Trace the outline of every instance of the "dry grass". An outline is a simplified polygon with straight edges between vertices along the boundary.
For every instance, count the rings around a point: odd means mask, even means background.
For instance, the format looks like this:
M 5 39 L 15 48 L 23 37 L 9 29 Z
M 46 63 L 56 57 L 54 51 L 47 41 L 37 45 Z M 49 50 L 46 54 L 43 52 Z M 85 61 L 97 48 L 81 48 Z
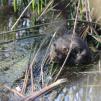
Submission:
M 58 66 L 54 66 L 54 64 L 52 64 L 47 60 L 48 56 L 48 51 L 49 53 L 50 46 L 53 40 L 57 34 L 58 30 L 61 26 L 56 26 L 59 24 L 56 24 L 56 25 L 50 22 L 51 23 L 52 31 L 51 33 L 55 32 L 54 33 L 49 43 L 45 48 L 42 47 L 45 41 L 46 41 L 45 38 L 42 44 L 40 40 L 40 44 L 39 49 L 36 50 L 33 54 L 34 54 L 30 62 L 30 64 L 26 71 L 23 85 L 22 90 L 22 92 L 18 93 L 18 92 L 14 90 L 13 93 L 20 94 L 18 95 L 24 96 L 25 93 L 28 86 L 32 89 L 31 92 L 29 90 L 29 94 L 33 94 L 31 93 L 34 92 L 35 92 L 33 95 L 28 97 L 29 98 L 25 97 L 24 101 L 29 101 L 31 98 L 31 101 L 34 95 L 34 97 L 37 97 L 38 96 L 48 92 L 47 91 L 51 89 L 42 90 L 44 89 L 51 86 L 48 84 L 54 84 L 53 82 L 59 78 L 65 78 L 65 76 L 68 80 L 69 81 L 59 89 L 62 91 L 60 91 L 56 89 L 56 92 L 60 92 L 54 97 L 60 100 L 61 98 L 61 101 L 65 99 L 69 99 L 69 101 L 85 101 L 89 99 L 92 101 L 99 101 L 101 100 L 100 96 L 101 90 L 100 91 L 101 81 L 101 77 L 100 79 L 101 73 L 101 59 L 98 60 L 96 64 L 90 64 L 90 66 L 86 66 L 80 67 L 76 66 L 72 67 L 64 67 L 65 63 L 65 61 L 61 68 Z M 74 26 L 73 35 L 75 34 L 76 28 L 81 27 L 82 24 L 81 21 L 79 26 L 78 21 L 79 20 L 84 20 L 87 22 L 92 22 L 93 20 L 91 16 L 91 13 L 88 0 L 84 0 L 86 1 L 86 5 L 84 8 L 84 4 L 83 0 L 81 3 L 80 0 L 77 7 L 75 2 L 72 3 L 72 4 L 74 12 L 71 12 L 70 17 L 72 20 L 72 22 L 66 19 L 68 21 L 67 23 L 70 28 L 68 29 L 73 29 L 73 25 Z M 37 57 L 41 50 L 42 50 L 44 49 L 45 53 L 42 59 L 41 60 L 40 65 L 36 67 L 38 69 L 40 69 L 40 72 L 37 78 L 33 76 L 36 71 L 34 73 L 33 71 L 35 68 L 36 60 Z M 82 36 L 86 36 L 83 38 L 86 38 L 89 32 L 90 33 L 95 33 L 96 29 L 93 27 L 91 23 L 89 24 L 88 24 L 85 31 L 83 32 Z M 46 12 L 53 11 L 52 6 L 51 9 L 47 11 L 47 9 L 44 10 L 46 11 L 43 11 L 41 16 L 38 19 L 41 17 L 44 17 L 44 12 L 46 15 Z M 54 11 L 52 17 L 50 17 L 49 22 L 55 15 L 57 19 L 55 19 L 56 22 L 59 16 L 60 18 L 61 14 L 60 15 L 60 16 L 54 14 Z M 50 26 L 48 25 L 46 26 L 49 33 L 50 31 Z M 81 67 L 82 68 L 84 67 L 86 71 L 81 71 Z M 53 32 L 54 26 L 58 28 L 54 30 Z M 99 14 L 93 13 L 97 16 L 99 16 Z M 54 94 L 54 91 L 48 96 L 49 98 L 53 92 Z M 98 7 L 98 0 L 97 2 L 95 1 Z M 30 80 L 31 82 L 31 86 L 29 86 Z M 51 90 L 53 90 L 54 86 L 53 87 L 52 85 Z M 21 16 L 20 16 L 18 20 L 17 20 L 18 22 Z M 16 22 L 12 28 L 16 25 Z M 35 95 L 36 92 L 35 91 L 37 91 L 37 92 L 36 96 Z M 95 3 L 91 5 L 94 5 L 95 7 Z M 88 23 L 83 23 L 85 25 Z M 64 82 L 60 82 L 59 84 L 60 84 Z M 47 32 L 46 30 L 46 32 L 44 31 L 46 34 Z M 83 6 L 82 7 L 82 8 L 79 7 Z M 84 14 L 85 12 L 86 16 Z M 44 29 L 45 28 L 41 29 L 44 30 Z M 11 91 L 13 90 L 11 89 L 10 89 Z M 67 57 L 68 59 L 68 54 Z M 63 69 L 66 68 L 65 70 Z M 98 9 L 97 7 L 96 9 Z M 38 87 L 39 85 L 39 89 Z M 63 20 L 64 22 L 64 19 Z M 64 27 L 64 24 L 63 25 Z M 72 42 L 72 39 L 71 40 Z M 45 92 L 42 92 L 43 91 Z

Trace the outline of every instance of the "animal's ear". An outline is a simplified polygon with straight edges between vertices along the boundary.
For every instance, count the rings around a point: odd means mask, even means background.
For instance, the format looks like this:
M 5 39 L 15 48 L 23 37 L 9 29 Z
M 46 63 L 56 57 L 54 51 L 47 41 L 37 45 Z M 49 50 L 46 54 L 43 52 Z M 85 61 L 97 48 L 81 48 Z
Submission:
M 70 49 L 65 46 L 62 47 L 62 52 L 67 54 L 69 50 Z
M 67 49 L 64 45 L 62 48 L 63 51 L 66 51 Z
M 68 49 L 65 47 L 63 47 L 63 51 L 66 51 Z

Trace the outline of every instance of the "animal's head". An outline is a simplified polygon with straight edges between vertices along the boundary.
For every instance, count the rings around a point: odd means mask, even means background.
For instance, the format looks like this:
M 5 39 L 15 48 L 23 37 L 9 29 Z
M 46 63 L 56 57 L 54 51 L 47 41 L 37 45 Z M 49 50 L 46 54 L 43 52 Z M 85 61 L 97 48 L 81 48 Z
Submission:
M 85 42 L 79 37 L 74 37 L 73 41 L 70 43 L 70 39 L 69 37 L 65 38 L 62 38 L 62 37 L 58 39 L 51 45 L 50 54 L 50 56 L 51 60 L 56 62 L 57 63 L 62 64 L 64 61 L 70 49 L 70 44 L 72 44 L 72 47 L 68 58 L 66 62 L 66 64 L 74 65 L 76 64 L 80 65 L 81 64 L 85 64 L 89 63 L 91 59 L 91 55 L 88 47 L 86 43 L 87 42 Z

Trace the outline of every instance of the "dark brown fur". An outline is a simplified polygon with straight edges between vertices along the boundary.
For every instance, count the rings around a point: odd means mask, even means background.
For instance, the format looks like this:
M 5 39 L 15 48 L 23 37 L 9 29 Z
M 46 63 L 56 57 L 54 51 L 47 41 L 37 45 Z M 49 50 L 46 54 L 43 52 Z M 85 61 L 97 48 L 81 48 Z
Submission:
M 66 62 L 66 64 L 74 65 L 76 64 L 80 65 L 81 64 L 88 64 L 91 60 L 91 54 L 88 46 L 86 42 L 78 36 L 76 35 L 75 35 L 72 40 L 72 49 L 70 54 Z M 72 35 L 73 34 L 66 34 L 62 36 L 55 40 L 51 46 L 50 51 L 50 58 L 51 60 L 56 62 L 60 64 L 62 64 L 64 61 L 67 55 L 68 51 L 70 48 L 71 41 Z

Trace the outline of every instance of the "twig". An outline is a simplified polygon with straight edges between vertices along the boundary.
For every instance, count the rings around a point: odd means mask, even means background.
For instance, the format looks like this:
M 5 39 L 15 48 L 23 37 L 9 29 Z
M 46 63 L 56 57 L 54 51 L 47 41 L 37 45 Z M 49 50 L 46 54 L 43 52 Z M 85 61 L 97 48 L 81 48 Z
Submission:
M 17 20 L 12 27 L 11 29 L 12 31 L 17 24 L 23 15 L 31 4 L 33 0 L 30 1 L 30 2 L 23 11 Z
M 31 29 L 36 27 L 40 27 L 40 26 L 52 24 L 60 22 L 61 21 L 53 21 L 55 22 L 41 24 L 40 25 L 36 25 L 29 27 L 22 28 L 14 30 L 8 31 L 3 32 L 5 31 L 1 31 L 0 35 L 5 34 L 6 34 L 10 33 L 24 30 Z M 79 20 L 76 22 L 79 22 L 89 24 L 93 24 L 101 26 L 101 24 L 100 23 L 92 22 L 84 20 Z M 75 19 L 66 19 L 66 21 L 75 21 Z M 16 33 L 14 33 L 14 34 L 15 34 Z
M 53 2 L 55 0 L 51 0 L 47 5 L 43 12 L 41 14 L 38 18 L 37 20 L 39 20 L 43 14 L 45 14 L 46 11 Z
M 29 67 L 31 59 L 31 57 L 32 53 L 30 51 L 30 54 L 28 64 L 28 68 L 26 69 L 25 76 L 22 89 L 21 92 L 23 95 L 25 93 L 28 82 L 29 73 L 30 71 L 29 72 Z M 32 49 L 31 50 L 32 52 Z
M 89 0 L 85 0 L 86 12 L 86 20 L 90 22 L 92 21 L 90 13 Z M 92 29 L 90 27 L 91 35 L 92 33 Z M 91 23 L 90 25 L 92 25 Z
M 33 71 L 33 67 L 31 66 L 30 70 L 31 80 L 31 84 L 32 88 L 31 86 L 32 94 L 35 89 L 34 82 Z
M 86 12 L 86 20 L 91 22 L 92 21 L 90 13 L 89 0 L 85 0 Z
M 87 72 L 77 72 L 80 74 L 98 74 L 96 73 L 101 74 L 101 71 L 91 71 Z
M 14 32 L 25 30 L 29 29 L 33 29 L 33 28 L 42 26 L 47 25 L 48 25 L 60 22 L 61 21 L 53 21 L 55 22 L 41 24 L 28 27 L 16 29 L 17 30 L 5 31 L 1 31 L 0 35 L 5 34 L 11 33 Z M 36 31 L 36 30 L 35 29 L 35 31 Z M 15 34 L 16 33 L 14 33 L 14 34 Z
M 29 68 L 30 68 L 31 84 L 32 87 L 31 90 L 32 90 L 32 94 L 35 89 L 34 85 L 33 66 L 35 64 L 35 59 L 33 58 L 34 60 L 32 61 L 33 62 L 33 64 L 32 63 L 29 65 Z M 33 53 L 33 55 L 35 57 L 35 53 L 36 53 L 36 46 Z M 34 61 L 34 62 L 33 61 Z
M 89 26 L 88 26 L 83 29 L 85 30 L 80 33 L 81 36 L 79 36 L 83 39 L 85 39 L 87 35 L 87 34 L 89 31 Z
M 23 39 L 33 38 L 31 37 L 36 38 L 48 36 L 50 35 L 38 34 L 36 35 L 32 35 L 30 36 L 17 39 L 16 40 L 16 41 L 25 40 Z M 10 43 L 11 43 L 15 40 L 8 40 L 9 41 L 0 42 L 0 45 Z
M 65 79 L 61 79 L 59 80 L 58 80 L 55 82 L 51 84 L 50 85 L 43 88 L 39 91 L 35 92 L 29 96 L 26 97 L 22 100 L 20 101 L 33 101 L 34 100 L 41 95 L 51 90 L 53 90 L 53 88 L 59 86 L 59 85 L 67 82 L 67 80 Z
M 22 89 L 21 92 L 23 95 L 25 93 L 28 82 L 29 72 L 29 68 L 27 68 L 25 75 L 25 76 Z

